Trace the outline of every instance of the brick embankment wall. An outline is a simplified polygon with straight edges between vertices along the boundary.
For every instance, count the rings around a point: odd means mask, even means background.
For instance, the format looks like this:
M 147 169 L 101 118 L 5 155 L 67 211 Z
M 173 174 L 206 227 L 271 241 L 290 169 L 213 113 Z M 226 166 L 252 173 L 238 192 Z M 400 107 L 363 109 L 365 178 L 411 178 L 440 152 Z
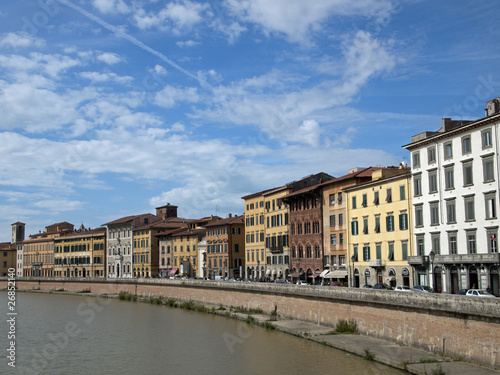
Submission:
M 477 298 L 461 296 L 367 290 L 346 288 L 319 287 L 258 283 L 244 283 L 189 280 L 137 279 L 104 281 L 96 279 L 23 279 L 16 280 L 17 289 L 37 289 L 51 291 L 61 290 L 77 292 L 87 290 L 93 293 L 114 294 L 124 291 L 144 297 L 159 296 L 184 301 L 193 301 L 200 304 L 260 310 L 270 313 L 276 310 L 279 316 L 308 321 L 333 327 L 341 319 L 356 320 L 361 334 L 397 342 L 404 345 L 469 361 L 500 369 L 500 299 Z M 0 279 L 0 288 L 6 288 L 7 282 Z

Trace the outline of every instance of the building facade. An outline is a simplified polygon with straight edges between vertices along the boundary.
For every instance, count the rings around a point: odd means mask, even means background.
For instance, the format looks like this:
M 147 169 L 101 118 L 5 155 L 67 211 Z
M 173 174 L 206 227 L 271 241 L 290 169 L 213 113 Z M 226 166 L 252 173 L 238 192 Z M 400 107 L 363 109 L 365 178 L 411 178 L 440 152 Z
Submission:
M 442 127 L 437 132 L 425 132 L 412 137 L 412 142 L 403 147 L 411 152 L 413 189 L 413 206 L 415 221 L 415 230 L 414 239 L 416 254 L 408 260 L 416 272 L 416 283 L 430 285 L 438 292 L 454 293 L 463 288 L 491 288 L 496 295 L 500 294 L 499 280 L 500 258 L 497 242 L 499 221 L 498 217 L 499 181 L 499 140 L 498 135 L 500 120 L 498 109 L 498 99 L 487 103 L 486 117 L 475 121 L 454 121 L 448 118 L 443 119 Z
M 56 238 L 54 238 L 54 266 L 53 277 L 89 277 L 106 278 L 105 264 L 106 248 L 106 228 L 94 228 L 96 229 L 84 228 L 83 225 L 80 229 Z
M 219 220 L 206 225 L 206 237 L 207 267 L 210 278 L 215 278 L 215 276 L 221 276 L 229 278 L 242 278 L 245 267 L 245 215 L 235 216 L 229 214 L 228 218 Z
M 393 287 L 397 285 L 413 286 L 412 275 L 408 262 L 408 258 L 412 253 L 412 223 L 410 190 L 411 182 L 410 168 L 401 166 L 378 169 L 372 172 L 372 181 L 345 188 L 347 203 L 347 221 L 350 228 L 348 235 L 348 251 L 346 260 L 349 264 L 351 286 L 359 287 L 365 285 L 373 285 L 379 283 L 386 283 Z

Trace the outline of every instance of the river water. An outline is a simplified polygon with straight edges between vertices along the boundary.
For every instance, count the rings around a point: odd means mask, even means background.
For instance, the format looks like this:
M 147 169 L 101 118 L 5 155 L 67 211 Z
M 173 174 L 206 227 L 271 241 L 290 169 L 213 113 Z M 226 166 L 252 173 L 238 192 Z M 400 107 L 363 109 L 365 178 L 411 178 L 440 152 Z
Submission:
M 313 342 L 280 332 L 272 331 L 229 318 L 144 303 L 122 301 L 92 297 L 35 293 L 16 293 L 15 331 L 15 369 L 7 365 L 10 361 L 4 353 L 9 353 L 10 343 L 8 336 L 10 327 L 7 303 L 7 293 L 1 291 L 0 343 L 3 354 L 0 363 L 0 374 L 45 374 L 49 375 L 84 374 L 299 374 L 315 375 L 330 374 L 348 375 L 361 374 L 381 375 L 402 374 L 401 371 Z

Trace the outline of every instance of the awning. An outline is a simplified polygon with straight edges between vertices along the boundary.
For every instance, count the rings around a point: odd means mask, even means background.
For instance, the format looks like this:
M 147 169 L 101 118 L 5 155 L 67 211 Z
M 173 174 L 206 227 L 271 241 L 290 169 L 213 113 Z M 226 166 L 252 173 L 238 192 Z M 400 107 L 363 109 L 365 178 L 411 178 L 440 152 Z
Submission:
M 310 274 L 312 275 L 308 275 L 308 277 L 313 278 L 320 277 L 320 274 Z
M 178 268 L 172 268 L 174 269 L 170 270 L 170 276 L 174 276 L 177 272 L 178 270 Z
M 299 277 L 299 273 L 292 273 L 287 276 L 294 278 Z
M 326 275 L 330 272 L 327 268 L 326 270 L 322 271 L 320 275 L 320 277 L 324 278 L 325 276 Z
M 269 269 L 266 270 L 266 275 L 270 275 L 271 274 L 271 270 Z
M 347 277 L 347 270 L 333 270 L 335 271 L 331 271 L 325 276 L 323 277 L 327 278 L 343 278 Z

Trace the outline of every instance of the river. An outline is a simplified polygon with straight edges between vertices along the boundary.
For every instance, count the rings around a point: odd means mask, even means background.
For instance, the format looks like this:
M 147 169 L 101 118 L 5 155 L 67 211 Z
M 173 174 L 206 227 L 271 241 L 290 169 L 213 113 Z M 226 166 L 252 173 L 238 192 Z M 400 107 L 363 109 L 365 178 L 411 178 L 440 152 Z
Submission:
M 4 290 L 0 293 L 1 305 L 0 342 L 3 353 L 9 353 L 10 341 L 15 343 L 15 369 L 7 365 L 13 360 L 3 355 L 0 364 L 0 374 L 45 374 L 49 375 L 84 374 L 297 374 L 381 375 L 404 374 L 401 371 L 310 341 L 224 317 L 145 303 L 131 302 L 93 297 L 35 293 L 16 293 L 16 315 L 8 315 L 7 294 Z M 14 340 L 9 340 L 9 332 L 16 334 Z

